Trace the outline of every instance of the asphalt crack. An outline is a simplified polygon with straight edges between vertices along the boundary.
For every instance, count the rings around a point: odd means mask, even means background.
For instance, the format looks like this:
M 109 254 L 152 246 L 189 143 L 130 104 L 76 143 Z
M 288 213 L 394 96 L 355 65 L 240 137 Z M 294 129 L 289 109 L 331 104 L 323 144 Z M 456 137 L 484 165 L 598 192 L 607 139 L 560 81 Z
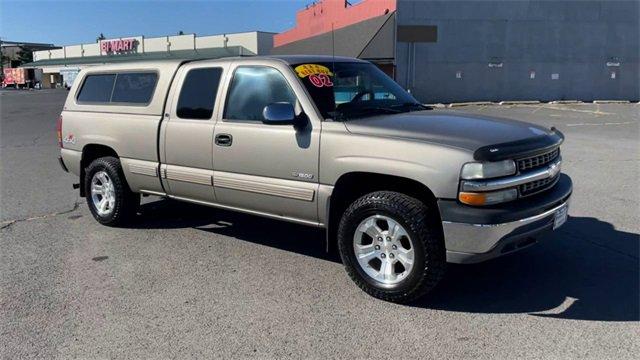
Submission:
M 37 220 L 53 217 L 61 215 L 68 214 L 75 211 L 79 208 L 80 203 L 77 199 L 73 205 L 74 206 L 70 209 L 41 215 L 5 221 L 0 224 L 0 230 L 6 229 L 17 223 L 22 222 Z

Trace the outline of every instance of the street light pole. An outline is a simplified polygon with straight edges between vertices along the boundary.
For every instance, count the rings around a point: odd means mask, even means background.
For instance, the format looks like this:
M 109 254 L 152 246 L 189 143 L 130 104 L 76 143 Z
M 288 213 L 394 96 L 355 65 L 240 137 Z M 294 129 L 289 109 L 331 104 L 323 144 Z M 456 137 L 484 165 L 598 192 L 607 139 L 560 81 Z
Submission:
M 0 38 L 0 76 L 4 76 L 4 57 L 2 43 L 2 38 Z

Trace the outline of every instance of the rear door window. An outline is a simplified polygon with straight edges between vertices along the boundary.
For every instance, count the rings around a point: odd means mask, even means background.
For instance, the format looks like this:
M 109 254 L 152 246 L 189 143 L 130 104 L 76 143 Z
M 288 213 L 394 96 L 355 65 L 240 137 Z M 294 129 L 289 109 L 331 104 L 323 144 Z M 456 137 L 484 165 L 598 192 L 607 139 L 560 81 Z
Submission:
M 110 103 L 110 100 L 116 76 L 115 74 L 98 74 L 94 75 L 88 75 L 84 81 L 83 85 L 77 98 L 78 102 Z
M 177 107 L 177 117 L 185 119 L 197 119 L 206 120 L 211 119 L 222 72 L 222 68 L 199 68 L 190 70 L 185 78 L 181 89 Z
M 150 102 L 154 91 L 157 80 L 157 73 L 121 73 L 116 76 L 115 86 L 111 98 L 111 102 L 120 103 L 146 104 Z

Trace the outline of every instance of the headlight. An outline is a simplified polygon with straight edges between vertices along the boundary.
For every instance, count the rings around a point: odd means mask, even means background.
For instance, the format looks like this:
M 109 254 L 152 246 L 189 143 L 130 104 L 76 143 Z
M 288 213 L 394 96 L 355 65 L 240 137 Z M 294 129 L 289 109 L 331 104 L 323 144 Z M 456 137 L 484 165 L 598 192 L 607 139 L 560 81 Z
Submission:
M 463 166 L 461 173 L 461 178 L 466 180 L 479 179 L 484 179 L 512 175 L 516 173 L 516 163 L 512 160 L 506 160 L 502 161 L 496 162 L 472 163 L 468 163 Z
M 473 192 L 459 192 L 459 201 L 465 204 L 478 206 L 489 205 L 511 201 L 517 199 L 518 193 L 516 189 L 508 189 L 504 190 L 489 192 L 481 192 L 477 193 Z

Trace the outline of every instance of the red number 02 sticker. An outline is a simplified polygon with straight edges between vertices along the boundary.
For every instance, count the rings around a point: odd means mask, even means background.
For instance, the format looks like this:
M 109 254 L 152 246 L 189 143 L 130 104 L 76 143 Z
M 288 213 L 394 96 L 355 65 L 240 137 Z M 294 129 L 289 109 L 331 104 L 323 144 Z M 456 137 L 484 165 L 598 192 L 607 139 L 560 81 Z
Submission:
M 329 87 L 333 86 L 333 84 L 329 76 L 325 74 L 312 74 L 314 75 L 309 75 L 309 80 L 311 84 L 317 87 Z

